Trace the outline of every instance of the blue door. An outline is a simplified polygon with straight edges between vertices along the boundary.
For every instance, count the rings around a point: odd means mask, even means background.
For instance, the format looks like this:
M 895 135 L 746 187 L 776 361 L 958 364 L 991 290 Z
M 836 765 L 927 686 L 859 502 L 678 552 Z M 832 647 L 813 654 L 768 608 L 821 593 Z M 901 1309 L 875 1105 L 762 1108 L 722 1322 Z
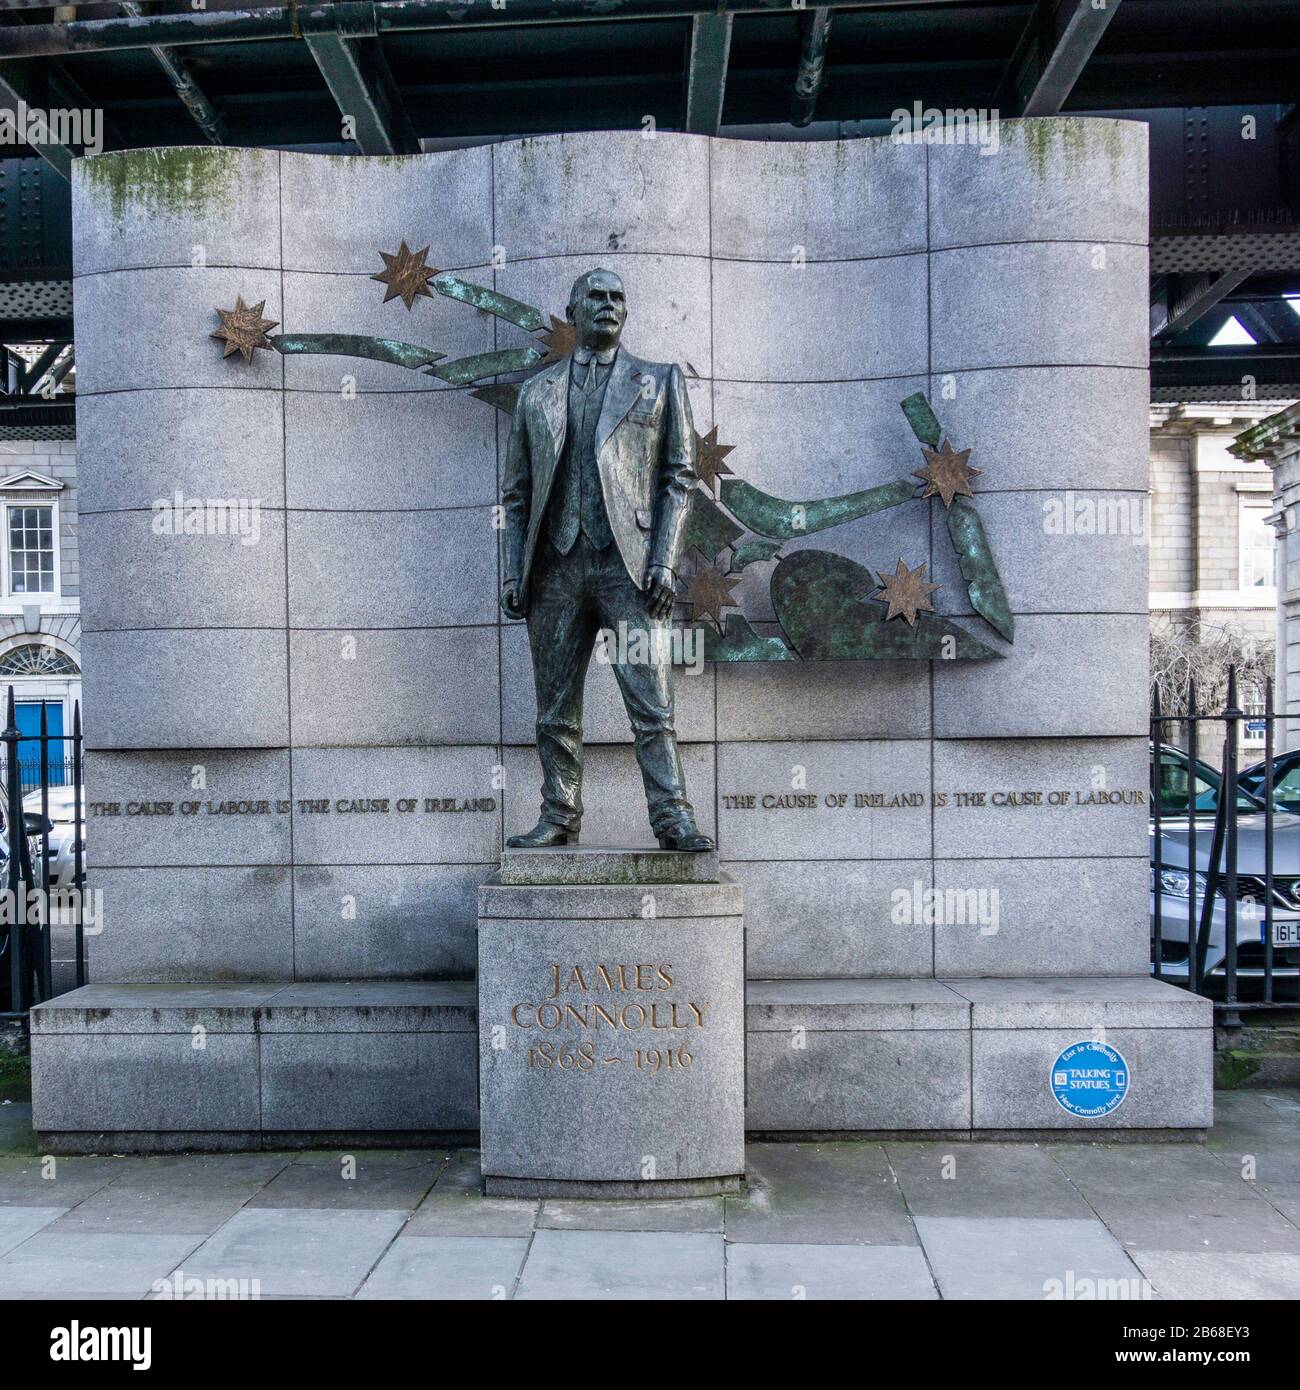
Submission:
M 42 701 L 28 701 L 16 703 L 16 719 L 19 732 L 23 735 L 18 744 L 22 790 L 24 794 L 40 787 L 40 715 Z M 45 701 L 47 733 L 50 737 L 47 752 L 48 784 L 52 787 L 66 782 L 64 744 L 56 737 L 63 734 L 63 702 Z

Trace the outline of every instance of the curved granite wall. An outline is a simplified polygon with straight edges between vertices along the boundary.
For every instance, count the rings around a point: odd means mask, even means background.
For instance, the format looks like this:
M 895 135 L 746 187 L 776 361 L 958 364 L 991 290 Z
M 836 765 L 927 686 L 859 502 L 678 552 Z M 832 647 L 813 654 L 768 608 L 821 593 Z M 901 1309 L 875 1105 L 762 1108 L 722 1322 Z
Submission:
M 573 277 L 596 263 L 623 275 L 631 304 L 625 343 L 640 356 L 686 362 L 697 428 L 717 426 L 737 475 L 781 497 L 807 499 L 893 480 L 923 462 L 898 401 L 925 389 L 948 433 L 982 470 L 976 498 L 1017 617 L 1014 648 L 967 620 L 1007 656 L 987 663 L 847 663 L 712 667 L 676 682 L 684 761 L 697 811 L 746 891 L 751 977 L 1140 974 L 1146 958 L 1146 810 L 1119 793 L 1146 787 L 1146 553 L 1143 537 L 1045 526 L 1046 508 L 1146 507 L 1146 128 L 1125 122 L 1060 120 L 1003 124 L 996 155 L 968 145 L 757 144 L 674 134 L 591 133 L 399 159 L 339 158 L 264 151 L 157 151 L 77 161 L 74 202 L 87 726 L 91 864 L 106 895 L 106 930 L 91 946 L 98 981 L 466 976 L 473 971 L 474 886 L 495 866 L 503 831 L 530 825 L 538 794 L 525 630 L 500 618 L 494 517 L 507 421 L 467 392 L 381 364 L 331 357 L 221 357 L 214 307 L 262 301 L 281 331 L 378 333 L 461 355 L 530 341 L 512 327 L 442 297 L 383 303 L 378 251 L 430 245 L 429 261 L 560 315 Z M 606 842 L 651 843 L 623 714 L 608 669 L 592 668 L 587 835 Z M 941 613 L 970 614 L 938 502 L 916 503 L 809 539 L 877 567 L 929 561 Z M 160 534 L 154 504 L 179 497 L 257 503 L 257 538 Z M 984 892 L 997 922 L 932 923 L 910 909 L 927 889 Z M 764 618 L 767 566 L 751 566 L 738 590 L 752 618 Z M 814 808 L 763 810 L 763 796 L 802 788 L 818 797 Z M 993 805 L 1005 791 L 1038 793 L 1041 805 Z M 924 794 L 925 805 L 873 806 L 897 792 Z

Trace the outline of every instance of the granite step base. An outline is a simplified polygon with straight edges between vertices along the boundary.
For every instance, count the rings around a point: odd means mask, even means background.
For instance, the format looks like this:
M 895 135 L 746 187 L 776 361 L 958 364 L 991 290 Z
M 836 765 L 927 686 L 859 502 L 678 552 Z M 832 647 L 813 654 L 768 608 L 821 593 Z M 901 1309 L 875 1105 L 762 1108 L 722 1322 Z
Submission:
M 1210 1002 L 1150 978 L 1072 978 L 994 980 L 872 979 L 749 981 L 747 997 L 746 1129 L 770 1137 L 831 1136 L 1125 1138 L 1194 1137 L 1212 1123 L 1212 1011 Z M 473 1142 L 478 1128 L 476 986 L 472 983 L 270 983 L 255 984 L 87 985 L 32 1011 L 33 1123 L 45 1152 L 132 1152 L 379 1144 L 415 1146 Z M 1111 1115 L 1085 1121 L 1060 1109 L 1047 1083 L 1051 1062 L 1070 1043 L 1100 1036 L 1121 1051 L 1132 1069 L 1131 1093 Z

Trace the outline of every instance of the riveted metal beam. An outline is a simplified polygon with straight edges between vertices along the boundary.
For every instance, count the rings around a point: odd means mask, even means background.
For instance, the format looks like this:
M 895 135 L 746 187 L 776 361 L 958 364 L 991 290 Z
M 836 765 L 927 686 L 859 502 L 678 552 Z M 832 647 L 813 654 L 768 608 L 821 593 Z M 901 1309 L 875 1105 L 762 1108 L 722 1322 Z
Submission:
M 732 14 L 698 14 L 691 19 L 687 72 L 686 106 L 683 129 L 691 133 L 716 135 L 721 124 L 733 21 Z
M 305 41 L 337 105 L 342 118 L 351 123 L 352 137 L 363 155 L 383 155 L 418 153 L 418 138 L 404 108 L 378 38 L 354 36 L 344 32 L 305 33 Z M 337 7 L 341 9 L 373 10 L 373 5 Z M 373 35 L 373 15 L 369 29 Z
M 1017 45 L 993 103 L 1004 115 L 1047 116 L 1059 113 L 1120 4 L 1120 0 L 1039 0 Z
M 817 101 L 824 79 L 825 61 L 832 23 L 833 13 L 830 7 L 822 6 L 800 15 L 800 59 L 794 87 L 791 121 L 797 128 L 807 127 L 813 119 Z

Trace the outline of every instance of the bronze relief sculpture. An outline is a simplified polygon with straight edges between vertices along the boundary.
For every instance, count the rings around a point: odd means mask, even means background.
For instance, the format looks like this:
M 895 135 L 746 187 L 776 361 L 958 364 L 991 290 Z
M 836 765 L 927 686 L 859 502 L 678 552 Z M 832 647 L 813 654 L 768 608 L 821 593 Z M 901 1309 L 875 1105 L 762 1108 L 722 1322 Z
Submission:
M 582 711 L 585 676 L 600 631 L 619 633 L 611 660 L 633 731 L 653 831 L 663 849 L 705 851 L 714 843 L 696 827 L 676 743 L 669 637 L 678 566 L 695 483 L 694 434 L 683 372 L 677 365 L 642 361 L 619 345 L 628 310 L 622 281 L 612 272 L 596 269 L 577 278 L 566 311 L 577 335 L 573 352 L 529 379 L 520 392 L 509 439 L 504 485 L 504 578 L 501 606 L 508 617 L 527 621 L 537 696 L 537 745 L 543 771 L 541 816 L 533 830 L 507 840 L 510 847 L 555 847 L 578 843 L 582 817 Z

